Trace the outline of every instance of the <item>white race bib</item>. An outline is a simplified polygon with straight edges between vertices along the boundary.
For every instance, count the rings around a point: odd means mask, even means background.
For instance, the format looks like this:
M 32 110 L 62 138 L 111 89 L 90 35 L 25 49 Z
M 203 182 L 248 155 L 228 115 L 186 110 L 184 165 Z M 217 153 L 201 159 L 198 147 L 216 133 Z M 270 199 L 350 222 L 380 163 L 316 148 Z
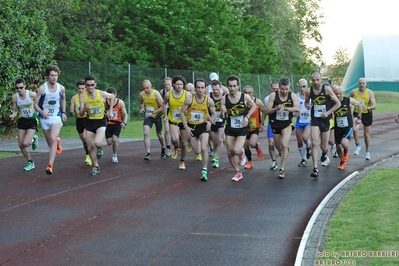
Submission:
M 324 105 L 314 105 L 314 117 L 321 117 L 322 113 L 326 112 L 326 106 Z
M 348 118 L 346 116 L 344 117 L 336 117 L 337 126 L 341 128 L 347 127 L 349 126 L 348 122 Z
M 285 110 L 287 111 L 280 112 L 282 111 L 277 111 L 276 114 L 276 120 L 285 121 L 289 120 L 289 111 Z
M 198 111 L 191 111 L 190 121 L 195 122 L 200 122 L 204 121 L 204 112 Z
M 243 122 L 244 116 L 231 116 L 230 119 L 230 124 L 231 128 L 242 128 L 243 126 Z

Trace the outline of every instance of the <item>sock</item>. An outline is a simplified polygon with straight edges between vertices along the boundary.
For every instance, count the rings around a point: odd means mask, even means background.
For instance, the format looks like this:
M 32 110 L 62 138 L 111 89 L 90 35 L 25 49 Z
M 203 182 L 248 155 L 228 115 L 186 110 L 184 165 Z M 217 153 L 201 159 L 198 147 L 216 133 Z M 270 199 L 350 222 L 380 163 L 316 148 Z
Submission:
M 303 146 L 298 148 L 300 154 L 302 158 L 302 159 L 307 160 L 306 155 L 306 151 L 304 147 Z
M 202 170 L 203 171 L 207 172 L 207 168 L 203 167 Z
M 172 147 L 169 145 L 167 145 L 166 148 L 170 149 Z
M 252 161 L 252 155 L 250 150 L 246 151 L 245 150 L 245 154 L 248 160 L 248 161 Z

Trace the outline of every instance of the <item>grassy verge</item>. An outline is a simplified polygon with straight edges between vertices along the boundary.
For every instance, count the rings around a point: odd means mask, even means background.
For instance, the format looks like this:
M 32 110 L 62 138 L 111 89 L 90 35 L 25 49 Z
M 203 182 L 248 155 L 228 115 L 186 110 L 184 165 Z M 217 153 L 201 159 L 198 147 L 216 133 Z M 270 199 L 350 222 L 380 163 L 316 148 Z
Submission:
M 23 154 L 20 152 L 0 152 L 0 158 L 6 158 L 15 156 L 19 156 Z
M 344 199 L 330 221 L 324 251 L 319 254 L 321 260 L 335 259 L 352 261 L 352 265 L 399 265 L 399 214 L 398 210 L 399 198 L 399 182 L 397 182 L 399 175 L 397 169 L 378 169 L 354 186 Z

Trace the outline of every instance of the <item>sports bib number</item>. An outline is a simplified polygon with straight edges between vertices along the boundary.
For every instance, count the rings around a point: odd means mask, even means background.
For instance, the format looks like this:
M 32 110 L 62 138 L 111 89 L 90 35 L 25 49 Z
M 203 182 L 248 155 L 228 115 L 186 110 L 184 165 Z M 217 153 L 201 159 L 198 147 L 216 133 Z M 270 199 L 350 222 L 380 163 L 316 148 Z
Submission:
M 172 116 L 174 120 L 181 120 L 180 117 L 180 112 L 178 110 L 174 110 L 173 112 L 172 110 Z
M 204 112 L 196 111 L 191 111 L 190 121 L 195 122 L 200 122 L 204 121 Z
M 242 125 L 244 117 L 242 116 L 231 116 L 230 119 L 230 124 L 231 128 L 240 128 L 244 127 Z
M 317 117 L 321 117 L 322 113 L 326 112 L 326 106 L 324 105 L 314 105 L 314 116 Z
M 91 106 L 89 107 L 90 111 L 90 114 L 94 115 L 98 115 L 102 114 L 102 107 L 100 106 Z
M 223 120 L 220 115 L 220 111 L 215 111 L 216 115 L 216 119 L 215 122 L 223 122 Z
M 285 121 L 289 120 L 289 111 L 282 111 L 284 112 L 277 111 L 276 114 L 276 120 Z
M 308 112 L 302 112 L 300 115 L 300 117 L 301 121 L 306 122 L 310 122 L 310 113 Z
M 336 117 L 337 126 L 341 128 L 348 127 L 349 125 L 347 117 L 346 116 L 344 117 Z
M 20 116 L 26 118 L 32 117 L 33 115 L 32 109 L 30 108 L 24 108 L 20 109 Z

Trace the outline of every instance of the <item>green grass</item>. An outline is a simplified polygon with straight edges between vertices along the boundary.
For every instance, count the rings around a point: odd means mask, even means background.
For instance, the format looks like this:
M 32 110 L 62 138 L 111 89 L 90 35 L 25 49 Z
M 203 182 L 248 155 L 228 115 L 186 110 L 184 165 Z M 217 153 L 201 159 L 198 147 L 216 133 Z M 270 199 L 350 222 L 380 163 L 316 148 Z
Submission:
M 0 158 L 6 158 L 10 157 L 19 156 L 23 154 L 20 152 L 0 152 Z
M 374 251 L 399 251 L 399 214 L 398 210 L 399 196 L 399 182 L 397 182 L 399 175 L 397 169 L 378 169 L 354 186 L 346 196 L 338 208 L 330 221 L 324 251 L 331 255 L 333 251 L 338 254 L 340 259 L 356 260 L 356 265 L 399 265 L 399 257 L 389 258 L 374 257 L 370 256 L 369 252 Z M 359 251 L 365 252 L 366 256 L 349 257 L 341 252 Z M 333 259 L 332 258 L 320 258 L 322 259 Z

